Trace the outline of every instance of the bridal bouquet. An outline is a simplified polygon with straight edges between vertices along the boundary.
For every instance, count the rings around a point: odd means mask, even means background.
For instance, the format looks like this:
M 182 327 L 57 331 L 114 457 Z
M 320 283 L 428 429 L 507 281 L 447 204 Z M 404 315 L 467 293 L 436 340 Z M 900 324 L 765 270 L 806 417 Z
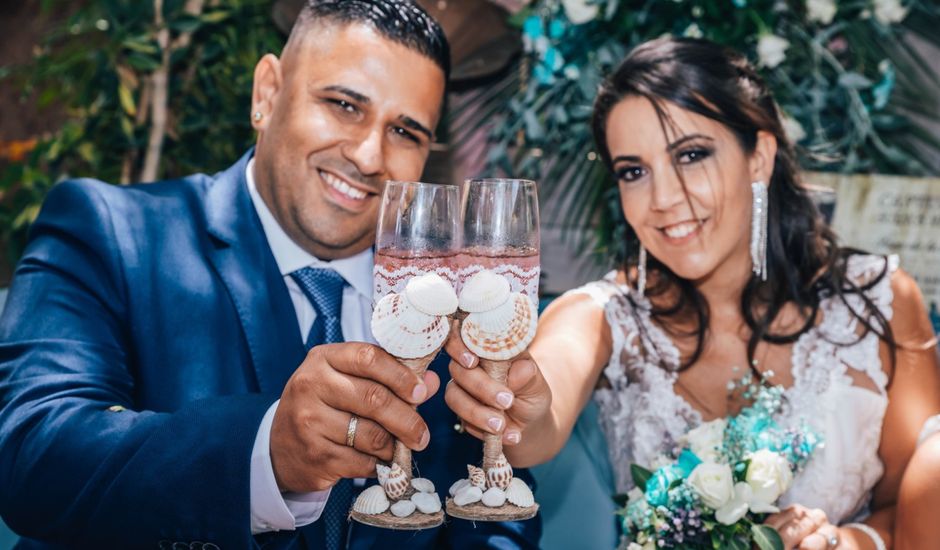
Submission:
M 664 548 L 749 550 L 755 545 L 762 550 L 783 550 L 782 540 L 774 528 L 761 524 L 765 514 L 780 511 L 775 504 L 781 495 L 789 489 L 795 474 L 801 471 L 821 442 L 820 437 L 805 425 L 797 429 L 781 427 L 774 419 L 774 414 L 781 409 L 783 388 L 779 387 L 754 387 L 754 403 L 733 417 L 710 421 L 690 431 L 680 438 L 672 459 L 664 459 L 662 465 L 652 471 L 634 464 L 631 470 L 636 487 L 630 491 L 625 509 L 621 511 L 626 538 L 622 547 L 628 550 L 648 550 Z

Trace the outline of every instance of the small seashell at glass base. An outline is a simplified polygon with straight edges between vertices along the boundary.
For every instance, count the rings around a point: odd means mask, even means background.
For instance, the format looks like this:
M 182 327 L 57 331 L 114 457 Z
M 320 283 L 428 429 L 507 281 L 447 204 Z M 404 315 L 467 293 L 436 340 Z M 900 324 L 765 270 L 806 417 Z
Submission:
M 497 508 L 503 506 L 507 499 L 504 491 L 497 487 L 492 487 L 485 492 L 482 496 L 481 501 L 486 507 Z
M 372 515 L 381 514 L 390 508 L 390 502 L 387 497 L 384 490 L 381 486 L 375 485 L 364 490 L 357 498 L 353 506 L 353 510 L 362 514 Z
M 410 516 L 417 508 L 415 503 L 410 500 L 399 500 L 391 505 L 390 508 L 391 513 L 397 517 L 402 518 Z
M 412 487 L 417 491 L 423 493 L 435 493 L 435 487 L 432 481 L 426 478 L 412 478 L 411 483 Z
M 534 506 L 535 502 L 533 493 L 527 484 L 522 480 L 518 478 L 514 478 L 510 483 L 505 492 L 507 500 L 512 504 L 524 508 L 528 508 Z
M 417 507 L 420 512 L 426 514 L 433 514 L 441 511 L 442 505 L 440 497 L 435 493 L 429 493 L 419 492 L 412 495 L 411 500 Z

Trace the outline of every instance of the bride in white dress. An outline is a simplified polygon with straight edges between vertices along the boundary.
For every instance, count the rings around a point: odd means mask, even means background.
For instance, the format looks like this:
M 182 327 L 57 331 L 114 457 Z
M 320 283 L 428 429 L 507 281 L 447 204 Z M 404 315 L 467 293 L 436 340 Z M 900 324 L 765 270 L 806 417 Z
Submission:
M 785 408 L 776 420 L 786 426 L 807 422 L 826 442 L 782 499 L 782 511 L 766 521 L 779 529 L 787 548 L 940 548 L 935 510 L 920 504 L 940 493 L 939 488 L 909 487 L 907 468 L 926 420 L 940 411 L 940 374 L 933 335 L 919 291 L 895 259 L 840 248 L 800 182 L 793 150 L 765 84 L 744 58 L 705 41 L 661 39 L 638 47 L 605 83 L 595 104 L 594 127 L 598 150 L 616 177 L 627 227 L 625 267 L 556 300 L 545 313 L 530 351 L 538 370 L 528 360 L 514 363 L 507 388 L 497 385 L 478 370 L 454 366 L 446 397 L 472 433 L 503 432 L 508 459 L 517 466 L 536 465 L 552 457 L 564 444 L 582 407 L 593 397 L 598 404 L 619 493 L 632 488 L 631 463 L 654 467 L 684 433 L 708 420 L 732 415 L 749 403 L 731 386 L 749 372 L 785 389 Z M 453 341 L 448 349 L 455 358 L 463 351 Z M 937 460 L 920 460 L 923 468 L 936 468 Z M 769 203 L 766 230 L 759 217 Z

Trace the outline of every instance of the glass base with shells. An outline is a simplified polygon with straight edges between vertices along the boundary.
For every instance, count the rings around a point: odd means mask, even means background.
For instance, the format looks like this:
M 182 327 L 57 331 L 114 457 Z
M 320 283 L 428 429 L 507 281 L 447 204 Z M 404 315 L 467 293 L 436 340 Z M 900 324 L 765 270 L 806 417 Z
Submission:
M 395 441 L 393 461 L 390 466 L 377 465 L 380 484 L 369 488 L 361 494 L 354 503 L 349 515 L 350 519 L 368 525 L 383 528 L 399 530 L 417 530 L 437 527 L 443 524 L 444 516 L 439 496 L 430 480 L 413 477 L 413 466 L 412 451 L 399 441 Z M 422 377 L 438 352 L 436 351 L 428 356 L 416 359 L 399 359 L 399 361 L 418 375 Z

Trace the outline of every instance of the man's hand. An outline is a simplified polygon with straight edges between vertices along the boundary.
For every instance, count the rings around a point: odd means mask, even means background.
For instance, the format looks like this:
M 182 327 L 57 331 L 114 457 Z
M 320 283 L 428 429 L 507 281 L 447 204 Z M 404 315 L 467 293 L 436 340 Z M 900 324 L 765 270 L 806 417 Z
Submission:
M 436 374 L 428 371 L 423 380 L 378 347 L 362 343 L 342 343 L 314 347 L 286 385 L 273 420 L 270 442 L 270 451 L 275 477 L 281 491 L 308 492 L 328 489 L 341 478 L 374 477 L 376 460 L 391 461 L 393 453 L 393 442 L 396 437 L 412 450 L 423 450 L 428 444 L 430 435 L 426 424 L 413 408 L 437 392 L 440 383 Z M 359 417 L 353 448 L 346 445 L 347 430 L 352 415 Z
M 493 380 L 479 365 L 479 359 L 468 350 L 461 340 L 459 330 L 453 330 L 445 348 L 452 359 L 449 368 L 452 379 L 447 385 L 445 392 L 445 402 L 462 420 L 467 432 L 481 439 L 487 434 L 502 434 L 503 444 L 514 445 L 521 441 L 523 432 L 529 424 L 541 419 L 549 412 L 552 399 L 551 390 L 534 360 L 525 353 L 511 362 L 506 385 Z

